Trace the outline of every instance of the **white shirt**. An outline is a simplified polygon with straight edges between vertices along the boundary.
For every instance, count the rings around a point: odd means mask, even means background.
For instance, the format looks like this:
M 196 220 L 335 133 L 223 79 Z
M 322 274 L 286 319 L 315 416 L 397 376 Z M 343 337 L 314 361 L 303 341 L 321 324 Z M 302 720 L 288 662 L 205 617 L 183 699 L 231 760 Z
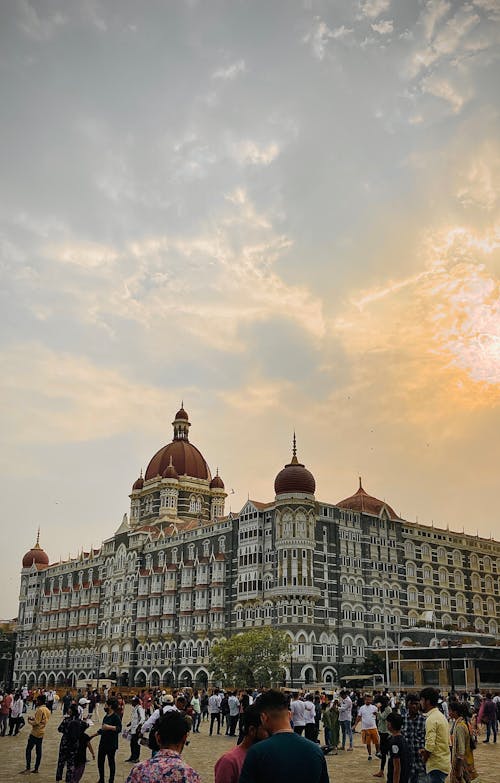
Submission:
M 239 699 L 233 695 L 228 698 L 229 713 L 232 718 L 238 715 L 240 710 L 240 706 Z
M 377 707 L 372 704 L 365 704 L 358 710 L 358 715 L 361 716 L 361 726 L 362 730 L 376 729 L 376 715 L 378 711 Z
M 312 701 L 306 700 L 304 703 L 304 716 L 306 724 L 311 724 L 315 723 L 315 707 Z
M 222 699 L 221 694 L 213 694 L 209 697 L 208 704 L 208 710 L 210 714 L 220 714 L 220 706 Z
M 169 711 L 178 711 L 177 707 L 172 704 L 167 704 L 161 709 L 156 709 L 152 714 L 145 722 L 142 726 L 141 731 L 142 734 L 149 732 L 156 722 L 162 715 Z
M 139 726 L 144 723 L 145 719 L 145 712 L 143 708 L 139 703 L 134 707 L 131 719 L 130 730 L 132 734 L 136 733 Z
M 340 701 L 339 712 L 339 720 L 341 721 L 352 720 L 352 699 L 348 696 Z
M 294 727 L 298 726 L 301 727 L 305 726 L 305 706 L 303 701 L 297 699 L 297 700 L 292 701 L 290 705 L 292 722 Z

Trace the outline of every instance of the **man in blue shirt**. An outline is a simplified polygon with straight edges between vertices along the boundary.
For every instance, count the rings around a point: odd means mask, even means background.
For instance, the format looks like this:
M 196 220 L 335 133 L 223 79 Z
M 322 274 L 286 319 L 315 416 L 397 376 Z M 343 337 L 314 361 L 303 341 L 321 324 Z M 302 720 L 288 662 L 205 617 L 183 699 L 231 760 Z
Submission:
M 244 762 L 239 783 L 312 783 L 329 783 L 329 779 L 325 756 L 319 746 L 295 733 L 290 724 L 290 713 L 285 695 L 278 690 L 270 690 L 260 696 L 257 702 L 262 724 L 271 736 L 267 739 L 255 744 L 249 749 Z

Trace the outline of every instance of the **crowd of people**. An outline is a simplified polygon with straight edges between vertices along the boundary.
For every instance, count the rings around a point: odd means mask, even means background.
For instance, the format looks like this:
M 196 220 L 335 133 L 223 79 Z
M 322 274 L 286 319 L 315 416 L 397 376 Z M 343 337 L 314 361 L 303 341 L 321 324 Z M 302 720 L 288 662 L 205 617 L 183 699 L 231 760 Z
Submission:
M 92 742 L 98 736 L 97 761 L 100 783 L 104 783 L 107 766 L 109 783 L 114 783 L 116 767 L 115 758 L 120 736 L 130 743 L 129 761 L 133 765 L 126 783 L 157 783 L 166 779 L 179 783 L 199 783 L 200 775 L 182 760 L 181 753 L 190 735 L 200 733 L 204 722 L 208 736 L 222 733 L 237 738 L 237 744 L 214 763 L 215 783 L 294 783 L 305 778 L 312 783 L 328 783 L 326 755 L 352 751 L 358 726 L 369 763 L 375 759 L 380 762 L 372 777 L 387 778 L 387 783 L 470 783 L 479 779 L 473 756 L 477 741 L 496 743 L 500 718 L 500 693 L 449 694 L 447 698 L 430 686 L 418 694 L 347 691 L 305 693 L 260 689 L 198 691 L 189 688 L 168 693 L 164 690 L 144 689 L 132 696 L 130 718 L 124 725 L 125 697 L 105 686 L 101 691 L 89 688 L 84 692 L 67 690 L 60 698 L 54 690 L 29 692 L 26 688 L 0 693 L 0 736 L 14 736 L 28 723 L 30 729 L 25 751 L 26 765 L 22 773 L 38 772 L 42 757 L 43 739 L 48 722 L 59 706 L 63 717 L 57 729 L 61 735 L 55 780 L 78 783 L 83 776 L 88 753 L 96 757 Z M 149 759 L 140 760 L 142 746 L 146 746 Z M 101 723 L 98 705 L 105 707 Z M 94 731 L 94 719 L 102 724 Z M 36 761 L 31 767 L 33 749 Z

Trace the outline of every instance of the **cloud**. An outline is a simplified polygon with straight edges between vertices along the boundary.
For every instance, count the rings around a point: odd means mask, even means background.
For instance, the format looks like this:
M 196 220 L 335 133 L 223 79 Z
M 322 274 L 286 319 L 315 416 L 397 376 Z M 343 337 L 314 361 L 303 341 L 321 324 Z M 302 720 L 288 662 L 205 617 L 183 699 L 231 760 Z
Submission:
M 246 71 L 245 61 L 241 59 L 227 66 L 218 68 L 217 70 L 212 73 L 212 78 L 225 81 L 231 81 L 237 78 L 238 76 Z
M 373 30 L 381 35 L 389 34 L 393 32 L 394 26 L 393 20 L 384 20 L 377 23 L 370 25 Z
M 166 397 L 170 395 L 172 409 L 182 395 L 180 390 L 166 394 L 165 390 L 147 384 L 135 383 L 117 370 L 96 365 L 85 356 L 58 352 L 37 343 L 17 343 L 1 353 L 2 366 L 6 369 L 0 381 L 4 412 L 9 411 L 3 422 L 4 437 L 17 443 L 72 443 L 110 437 L 130 431 L 137 424 L 140 428 L 144 419 L 144 410 L 161 410 L 165 405 Z
M 82 244 L 75 239 L 52 245 L 46 259 L 65 266 L 67 273 L 59 280 L 57 297 L 78 321 L 103 329 L 113 338 L 120 323 L 133 322 L 148 334 L 147 344 L 153 350 L 164 331 L 169 330 L 173 346 L 183 344 L 189 335 L 203 345 L 225 351 L 241 351 L 244 347 L 241 328 L 281 317 L 297 324 L 310 338 L 321 339 L 325 329 L 321 300 L 311 294 L 306 286 L 290 285 L 273 270 L 273 265 L 286 254 L 291 245 L 289 238 L 274 231 L 270 216 L 257 210 L 242 187 L 228 193 L 224 209 L 199 233 L 188 236 L 160 234 L 139 238 L 118 247 Z M 38 306 L 40 279 L 31 285 L 38 293 L 31 300 L 32 311 Z
M 275 143 L 270 143 L 266 146 L 259 146 L 256 142 L 249 140 L 244 140 L 233 145 L 232 153 L 236 161 L 241 165 L 249 164 L 254 165 L 268 165 L 274 161 L 280 152 L 279 146 Z
M 397 416 L 430 426 L 438 419 L 445 420 L 458 411 L 494 407 L 500 403 L 500 284 L 493 271 L 494 266 L 500 264 L 500 225 L 493 225 L 482 233 L 465 226 L 451 226 L 432 232 L 421 241 L 420 252 L 424 268 L 416 274 L 359 292 L 351 300 L 355 311 L 341 310 L 332 323 L 333 334 L 340 338 L 355 370 L 352 382 L 358 388 L 368 388 L 376 376 L 382 377 L 380 393 L 385 395 L 384 406 L 392 407 Z
M 483 209 L 491 211 L 498 203 L 500 192 L 500 153 L 497 147 L 491 142 L 485 142 L 472 157 L 468 164 L 457 171 L 458 184 L 456 193 L 456 197 L 463 206 L 477 206 Z
M 316 58 L 321 61 L 325 58 L 327 51 L 327 47 L 330 40 L 338 40 L 343 39 L 349 36 L 353 33 L 353 29 L 342 25 L 332 30 L 319 16 L 314 17 L 311 30 L 303 37 L 303 43 L 309 43 Z
M 430 94 L 447 102 L 451 107 L 454 113 L 459 113 L 468 97 L 459 93 L 457 89 L 452 85 L 450 81 L 445 78 L 435 75 L 431 75 L 421 81 L 422 92 Z
M 59 11 L 52 13 L 45 13 L 27 0 L 18 0 L 14 6 L 19 28 L 30 38 L 39 42 L 44 42 L 49 40 L 67 23 L 67 19 L 65 15 Z
M 360 12 L 360 18 L 376 19 L 379 15 L 388 10 L 391 4 L 391 0 L 364 0 L 366 1 L 361 3 Z

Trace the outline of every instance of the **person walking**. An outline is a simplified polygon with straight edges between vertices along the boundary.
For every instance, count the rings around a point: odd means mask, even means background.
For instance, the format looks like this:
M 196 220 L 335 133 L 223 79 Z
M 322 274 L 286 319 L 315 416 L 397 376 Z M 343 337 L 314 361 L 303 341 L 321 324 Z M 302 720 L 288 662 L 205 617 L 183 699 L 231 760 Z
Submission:
M 376 718 L 378 711 L 377 707 L 372 702 L 372 695 L 366 694 L 364 698 L 364 704 L 359 708 L 356 720 L 355 727 L 361 722 L 361 735 L 362 743 L 366 745 L 368 757 L 368 761 L 372 761 L 372 744 L 375 744 L 376 755 L 379 759 L 381 757 L 380 750 L 380 737 L 377 729 Z
M 420 749 L 424 747 L 425 743 L 425 718 L 423 714 L 420 710 L 420 701 L 418 695 L 414 694 L 408 696 L 406 700 L 406 712 L 402 729 L 402 732 L 407 742 L 409 751 L 410 769 L 409 779 L 410 783 L 425 783 L 426 774 L 425 765 L 420 755 Z
M 3 698 L 0 703 L 0 736 L 6 736 L 10 714 L 10 711 L 13 701 L 12 691 L 8 690 L 3 693 Z
M 28 738 L 25 754 L 26 760 L 26 768 L 21 772 L 28 773 L 31 771 L 31 759 L 33 747 L 35 750 L 35 764 L 33 772 L 37 773 L 39 769 L 42 757 L 42 745 L 46 727 L 51 714 L 45 703 L 46 699 L 45 694 L 39 694 L 36 699 L 36 707 L 34 715 L 28 717 L 28 721 L 31 725 L 31 732 Z
M 217 734 L 220 734 L 221 718 L 221 704 L 222 698 L 218 689 L 216 688 L 209 698 L 208 701 L 208 710 L 210 717 L 210 722 L 209 735 L 212 736 L 213 732 L 214 723 L 217 722 Z
M 379 771 L 372 776 L 376 777 L 383 777 L 388 751 L 388 743 L 390 736 L 387 724 L 387 717 L 391 714 L 392 710 L 387 696 L 382 696 L 377 703 L 377 706 L 379 711 L 377 717 L 377 726 L 380 738 L 380 753 L 381 751 L 380 767 Z
M 304 718 L 305 722 L 304 733 L 305 738 L 315 742 L 317 738 L 315 710 L 315 706 L 311 696 L 311 694 L 306 694 L 303 704 L 304 704 Z
M 62 781 L 65 766 L 66 768 L 66 783 L 72 783 L 74 770 L 76 763 L 76 757 L 79 745 L 80 735 L 85 732 L 87 728 L 87 724 L 79 718 L 78 709 L 77 705 L 72 704 L 67 714 L 57 729 L 62 735 L 60 742 L 56 772 L 56 781 Z
M 468 721 L 469 708 L 466 703 L 455 701 L 450 701 L 449 706 L 449 714 L 453 721 L 451 756 L 451 767 L 449 783 L 470 783 L 478 778 L 474 763 L 473 746 L 474 742 L 472 736 L 472 731 Z
M 106 714 L 103 720 L 101 729 L 98 730 L 95 736 L 99 735 L 100 739 L 98 751 L 98 761 L 99 779 L 98 783 L 105 783 L 105 761 L 108 760 L 109 770 L 109 783 L 114 783 L 116 767 L 115 760 L 115 755 L 118 748 L 118 741 L 122 726 L 121 720 L 118 713 L 119 706 L 116 698 L 110 697 L 106 703 Z
M 190 724 L 186 717 L 176 710 L 171 710 L 162 716 L 156 728 L 156 738 L 160 749 L 155 756 L 143 762 L 138 763 L 132 770 L 127 779 L 127 783 L 163 783 L 168 780 L 175 781 L 175 783 L 201 783 L 201 779 L 197 772 L 180 758 L 190 729 Z
M 192 732 L 195 733 L 200 733 L 199 728 L 201 721 L 201 702 L 198 690 L 194 690 L 193 695 L 191 700 L 192 716 L 193 725 Z
M 493 734 L 493 742 L 497 743 L 497 711 L 495 703 L 493 701 L 491 693 L 487 693 L 480 706 L 477 719 L 479 724 L 484 723 L 486 726 L 486 737 L 483 741 L 483 743 L 489 743 L 491 734 Z
M 420 700 L 422 711 L 426 714 L 425 737 L 425 745 L 420 751 L 421 758 L 425 763 L 429 783 L 443 783 L 450 771 L 449 726 L 444 716 L 438 708 L 439 691 L 431 687 L 423 689 L 420 693 Z
M 260 713 L 262 726 L 270 733 L 270 737 L 251 746 L 247 752 L 238 783 L 313 783 L 329 783 L 329 779 L 325 755 L 318 745 L 297 734 L 290 726 L 290 713 L 286 696 L 281 691 L 269 690 L 261 695 L 255 704 Z
M 23 714 L 24 708 L 24 702 L 20 692 L 16 691 L 13 697 L 13 700 L 10 712 L 9 725 L 9 736 L 15 736 L 18 734 L 19 730 L 24 724 Z
M 299 698 L 298 692 L 295 692 L 290 703 L 291 718 L 293 730 L 296 734 L 302 735 L 305 728 L 305 712 L 304 701 Z
M 226 736 L 235 736 L 237 726 L 239 717 L 240 707 L 240 703 L 237 695 L 237 691 L 233 691 L 228 698 L 228 703 L 229 713 L 227 717 L 227 721 Z
M 132 699 L 132 712 L 131 719 L 128 725 L 130 733 L 130 757 L 125 761 L 129 762 L 136 763 L 140 761 L 140 747 L 141 729 L 146 719 L 145 711 L 141 704 L 140 700 L 138 696 L 134 696 Z
M 388 767 L 387 776 L 387 783 L 409 783 L 410 769 L 410 755 L 407 742 L 401 731 L 404 719 L 400 714 L 391 711 L 386 717 L 387 728 L 389 734 L 389 738 L 387 742 Z
M 339 722 L 342 735 L 341 751 L 345 750 L 346 744 L 346 739 L 349 738 L 349 746 L 346 750 L 353 751 L 352 711 L 353 704 L 348 692 L 344 690 L 340 692 L 339 718 Z

